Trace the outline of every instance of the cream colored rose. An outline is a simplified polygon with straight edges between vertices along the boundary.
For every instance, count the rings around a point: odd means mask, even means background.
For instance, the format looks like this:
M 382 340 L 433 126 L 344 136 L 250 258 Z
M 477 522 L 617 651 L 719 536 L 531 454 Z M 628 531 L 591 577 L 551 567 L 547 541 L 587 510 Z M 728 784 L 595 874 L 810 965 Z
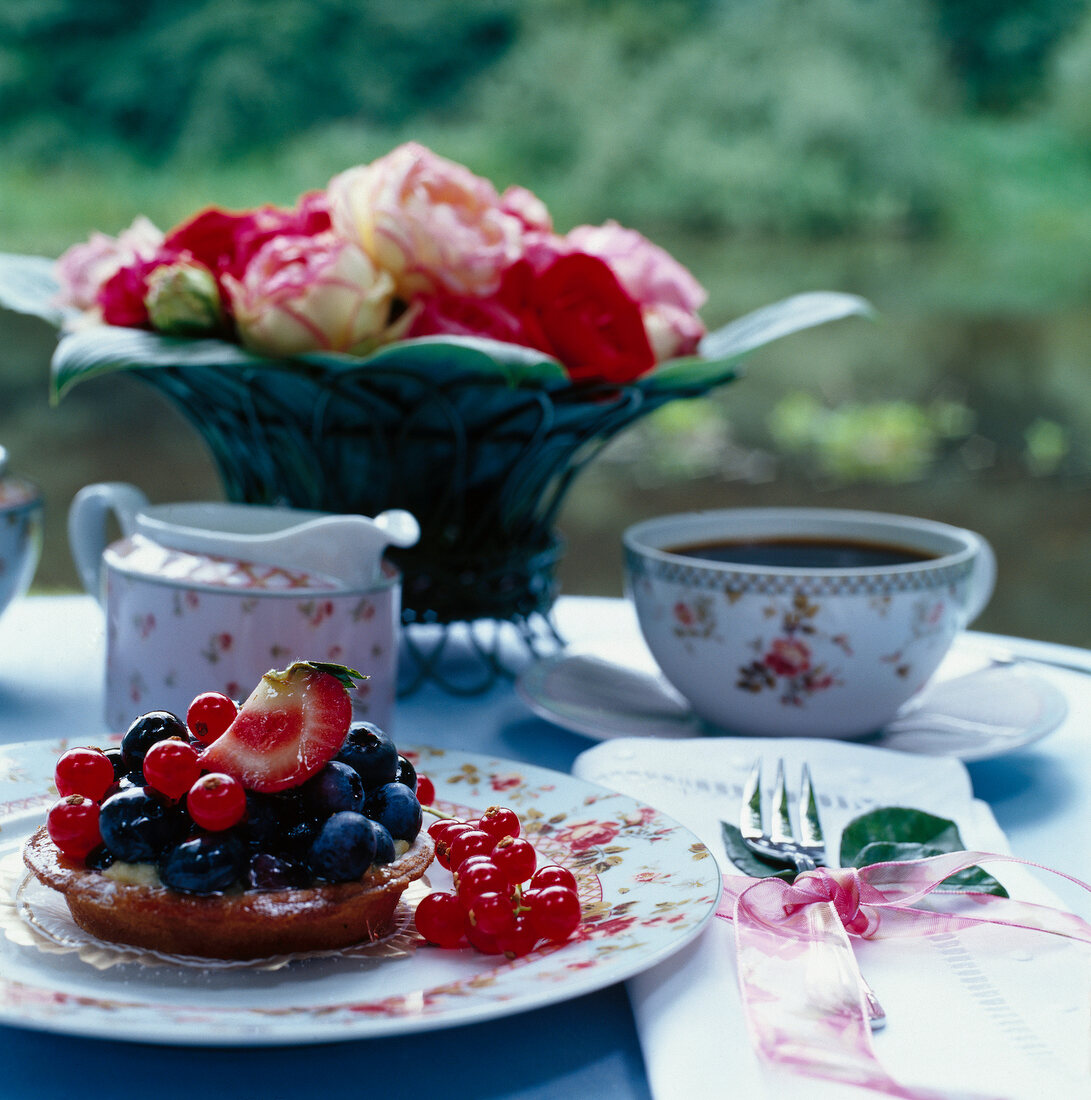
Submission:
M 501 273 L 520 256 L 523 223 L 520 217 L 504 208 L 495 187 L 463 166 L 438 156 L 419 144 L 408 143 L 368 165 L 355 167 L 335 177 L 327 188 L 334 231 L 359 245 L 377 265 L 393 274 L 398 294 L 405 299 L 441 290 L 456 294 L 480 296 L 493 293 L 499 285 Z
M 280 356 L 319 350 L 350 352 L 367 350 L 387 327 L 394 288 L 392 276 L 378 268 L 360 248 L 328 231 L 312 237 L 279 236 L 266 243 L 251 260 L 241 280 L 225 275 L 222 280 L 227 288 L 242 344 L 261 354 Z

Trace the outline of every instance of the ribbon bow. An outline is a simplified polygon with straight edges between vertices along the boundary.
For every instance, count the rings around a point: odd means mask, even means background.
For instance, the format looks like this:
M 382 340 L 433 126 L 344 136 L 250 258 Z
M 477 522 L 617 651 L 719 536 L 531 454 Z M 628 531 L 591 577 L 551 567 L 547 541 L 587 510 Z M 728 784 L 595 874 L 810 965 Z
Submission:
M 987 862 L 1011 862 L 1040 867 L 1015 857 L 982 852 L 956 852 L 917 860 L 881 863 L 861 868 L 819 869 L 802 873 L 790 884 L 781 879 L 724 875 L 724 889 L 716 915 L 734 921 L 740 988 L 752 1042 L 761 1060 L 795 1073 L 870 1088 L 882 1094 L 916 1100 L 950 1100 L 956 1094 L 906 1087 L 888 1075 L 876 1057 L 864 1002 L 863 981 L 849 940 L 932 935 L 982 924 L 1027 929 L 1091 943 L 1091 926 L 1076 915 L 1048 907 L 974 892 L 934 892 L 940 884 L 956 872 Z M 1043 868 L 1091 891 L 1089 884 L 1063 873 Z M 929 909 L 917 908 L 914 904 L 928 897 Z

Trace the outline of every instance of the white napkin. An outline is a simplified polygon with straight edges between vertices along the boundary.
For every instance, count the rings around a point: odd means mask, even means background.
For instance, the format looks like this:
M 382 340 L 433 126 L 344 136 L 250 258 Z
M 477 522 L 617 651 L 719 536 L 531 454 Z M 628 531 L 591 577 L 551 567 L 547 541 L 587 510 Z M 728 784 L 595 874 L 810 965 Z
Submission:
M 889 1025 L 874 1038 L 878 1057 L 898 1081 L 951 1094 L 963 1090 L 1014 1100 L 1091 1095 L 1091 950 L 1058 937 L 1028 931 L 991 938 L 989 929 L 973 929 L 954 935 L 854 943 L 861 968 L 886 1010 Z M 827 843 L 836 854 L 842 829 L 856 815 L 880 806 L 910 806 L 955 820 L 967 848 L 1007 854 L 1008 846 L 987 805 L 974 799 L 966 768 L 957 760 L 905 754 L 846 742 L 805 739 L 761 740 L 739 738 L 679 740 L 632 738 L 602 742 L 576 759 L 573 774 L 648 802 L 693 830 L 715 854 L 722 870 L 731 872 L 720 838 L 720 820 L 735 822 L 746 775 L 759 755 L 770 778 L 779 756 L 785 759 L 790 787 L 798 783 L 801 762 L 810 763 Z M 716 917 L 698 940 L 668 961 L 630 980 L 628 987 L 653 1095 L 659 1100 L 718 1094 L 754 1098 L 862 1096 L 871 1092 L 763 1070 L 750 1049 L 737 982 L 731 923 Z M 1058 905 L 1039 880 L 1018 865 L 996 864 L 988 868 L 1018 899 Z

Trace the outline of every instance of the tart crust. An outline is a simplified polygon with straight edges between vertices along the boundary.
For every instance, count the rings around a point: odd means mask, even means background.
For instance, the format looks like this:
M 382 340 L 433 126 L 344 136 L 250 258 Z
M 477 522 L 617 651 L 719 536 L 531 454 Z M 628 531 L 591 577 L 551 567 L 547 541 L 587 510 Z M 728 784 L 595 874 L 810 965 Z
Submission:
M 410 883 L 423 875 L 434 857 L 433 843 L 424 829 L 409 848 L 395 863 L 372 867 L 360 880 L 298 889 L 255 891 L 206 896 L 184 894 L 165 887 L 121 883 L 66 859 L 51 841 L 44 826 L 30 837 L 23 848 L 24 863 L 41 882 L 64 895 L 75 924 L 95 938 L 170 954 L 238 960 L 304 952 L 334 950 L 382 937 L 390 931 L 397 902 Z

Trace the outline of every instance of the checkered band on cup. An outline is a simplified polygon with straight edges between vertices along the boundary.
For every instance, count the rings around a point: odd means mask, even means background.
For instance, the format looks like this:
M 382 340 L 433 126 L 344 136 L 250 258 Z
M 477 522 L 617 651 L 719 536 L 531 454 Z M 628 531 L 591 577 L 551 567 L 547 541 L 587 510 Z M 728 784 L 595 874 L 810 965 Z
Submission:
M 885 596 L 908 592 L 932 591 L 956 586 L 968 580 L 974 569 L 973 558 L 941 566 L 928 562 L 927 567 L 868 572 L 859 571 L 818 573 L 810 575 L 793 573 L 767 573 L 726 568 L 710 568 L 681 560 L 651 559 L 626 546 L 624 552 L 627 569 L 634 580 L 643 578 L 677 584 L 700 591 L 730 592 L 735 595 L 757 594 L 775 596 L 799 593 L 813 598 L 850 595 Z

